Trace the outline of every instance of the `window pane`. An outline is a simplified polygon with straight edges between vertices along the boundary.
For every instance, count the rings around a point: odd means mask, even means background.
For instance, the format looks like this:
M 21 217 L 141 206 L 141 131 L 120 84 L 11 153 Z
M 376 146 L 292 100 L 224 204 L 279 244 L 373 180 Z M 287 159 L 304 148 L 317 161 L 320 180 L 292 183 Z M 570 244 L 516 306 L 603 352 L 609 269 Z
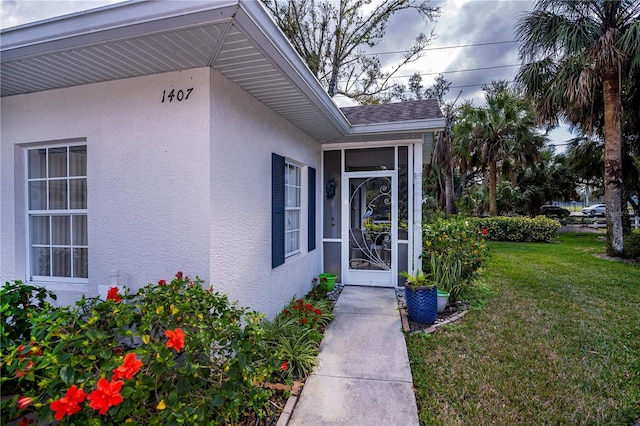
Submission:
M 55 148 L 49 149 L 49 177 L 67 177 L 67 147 L 62 148 Z
M 70 189 L 70 209 L 87 209 L 87 179 L 72 179 L 69 181 Z
M 84 248 L 74 248 L 73 251 L 73 261 L 74 277 L 81 278 L 88 278 L 88 249 Z
M 32 275 L 50 276 L 50 248 L 46 247 L 32 247 Z
M 69 148 L 69 176 L 87 176 L 87 168 L 86 164 L 87 158 L 87 146 L 73 146 Z
M 37 149 L 35 150 L 28 150 L 28 176 L 30 179 L 37 178 L 46 178 L 46 149 Z
M 345 150 L 345 171 L 349 172 L 354 171 L 379 170 L 394 170 L 394 147 L 389 147 L 387 148 L 377 148 L 359 149 Z
M 71 248 L 53 248 L 52 258 L 53 272 L 52 270 L 53 276 L 62 277 L 71 277 Z
M 73 233 L 73 245 L 88 245 L 87 228 L 87 215 L 72 215 Z
M 50 240 L 49 235 L 49 216 L 31 216 L 31 236 L 32 244 L 37 245 L 48 245 Z
M 49 209 L 67 209 L 67 180 L 49 180 Z
M 52 245 L 70 245 L 71 241 L 70 236 L 70 216 L 52 216 Z
M 46 193 L 47 181 L 37 181 L 35 182 L 29 182 L 29 208 L 32 210 L 47 210 L 47 198 Z

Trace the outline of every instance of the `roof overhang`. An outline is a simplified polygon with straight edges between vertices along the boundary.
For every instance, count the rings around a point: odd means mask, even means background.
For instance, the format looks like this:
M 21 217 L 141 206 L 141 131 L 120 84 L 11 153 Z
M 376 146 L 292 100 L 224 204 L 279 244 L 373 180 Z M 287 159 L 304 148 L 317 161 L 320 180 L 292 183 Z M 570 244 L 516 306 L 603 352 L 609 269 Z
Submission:
M 361 126 L 352 126 L 326 93 L 259 1 L 247 0 L 197 1 L 155 1 L 133 0 L 126 2 L 7 29 L 0 32 L 0 90 L 3 97 L 120 79 L 202 67 L 214 68 L 309 135 L 323 143 L 381 137 L 385 135 L 432 131 L 445 125 L 438 120 L 424 120 Z

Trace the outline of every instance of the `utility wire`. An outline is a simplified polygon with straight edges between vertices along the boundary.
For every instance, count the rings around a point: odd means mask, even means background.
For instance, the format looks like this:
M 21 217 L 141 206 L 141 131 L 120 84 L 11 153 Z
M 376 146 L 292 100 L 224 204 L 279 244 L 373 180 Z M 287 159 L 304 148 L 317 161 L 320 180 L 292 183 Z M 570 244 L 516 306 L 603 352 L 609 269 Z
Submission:
M 425 51 L 442 50 L 458 48 L 472 47 L 481 46 L 495 45 L 502 44 L 516 43 L 517 41 L 514 40 L 510 41 L 505 41 L 491 42 L 479 43 L 460 45 L 446 46 L 426 48 L 420 49 L 420 51 Z M 365 53 L 364 55 L 368 56 L 372 56 L 394 54 L 405 53 L 412 52 L 409 50 L 401 50 L 399 51 L 394 51 L 374 53 Z
M 520 64 L 512 64 L 508 65 L 503 65 L 486 67 L 482 67 L 467 69 L 456 70 L 435 72 L 423 73 L 417 73 L 421 76 L 425 76 L 434 75 L 455 73 L 466 72 L 471 72 L 485 70 L 505 68 L 514 67 L 520 66 Z M 399 75 L 392 78 L 408 78 L 414 75 Z M 338 79 L 338 81 L 344 82 L 349 80 L 345 79 Z

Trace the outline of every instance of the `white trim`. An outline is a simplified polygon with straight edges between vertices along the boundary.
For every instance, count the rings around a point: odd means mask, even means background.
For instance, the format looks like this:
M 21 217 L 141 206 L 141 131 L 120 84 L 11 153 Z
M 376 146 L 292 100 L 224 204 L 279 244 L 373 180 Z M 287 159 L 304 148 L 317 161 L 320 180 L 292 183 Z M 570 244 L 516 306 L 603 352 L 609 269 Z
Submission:
M 397 222 L 398 218 L 397 207 L 397 168 L 393 170 L 371 171 L 344 172 L 344 151 L 342 157 L 343 162 L 342 183 L 341 187 L 342 193 L 342 210 L 341 214 L 342 222 L 341 260 L 342 266 L 341 276 L 344 284 L 397 287 Z M 349 182 L 350 178 L 368 178 L 371 177 L 389 177 L 391 181 L 392 194 L 391 223 L 392 245 L 392 264 L 390 270 L 386 271 L 353 271 L 349 269 L 349 257 L 350 253 L 349 244 L 349 240 L 350 220 L 349 216 L 350 210 L 349 201 L 350 197 Z
M 409 120 L 385 123 L 380 123 L 360 125 L 352 125 L 349 134 L 353 136 L 358 135 L 394 133 L 410 132 L 414 133 L 421 132 L 431 132 L 445 129 L 446 120 L 443 118 L 439 118 L 435 119 L 431 119 Z
M 343 151 L 347 149 L 356 149 L 375 148 L 388 147 L 412 145 L 416 143 L 422 143 L 422 139 L 410 138 L 412 139 L 404 139 L 389 141 L 354 142 L 346 142 L 323 144 L 321 147 L 322 151 L 335 151 L 339 150 Z
M 26 281 L 30 283 L 40 282 L 55 283 L 71 283 L 84 284 L 88 283 L 88 277 L 84 278 L 57 276 L 32 275 L 32 247 L 44 247 L 53 249 L 57 246 L 53 244 L 52 229 L 50 225 L 49 230 L 49 244 L 32 244 L 32 237 L 31 218 L 38 216 L 48 217 L 59 216 L 86 216 L 88 225 L 88 207 L 81 209 L 48 209 L 49 188 L 46 189 L 47 204 L 45 209 L 32 210 L 30 206 L 29 182 L 48 182 L 52 180 L 63 180 L 67 181 L 84 179 L 87 183 L 86 189 L 88 194 L 88 158 L 86 158 L 86 174 L 82 176 L 70 176 L 69 152 L 71 148 L 81 146 L 85 147 L 88 156 L 88 146 L 86 139 L 69 142 L 57 141 L 53 143 L 35 143 L 20 145 L 24 152 L 24 178 L 25 204 L 24 208 L 25 220 L 25 251 Z M 49 149 L 66 148 L 66 176 L 54 177 L 49 177 Z M 47 150 L 45 169 L 45 178 L 29 178 L 29 152 L 43 149 Z M 84 245 L 74 244 L 73 237 L 73 225 L 70 220 L 70 239 L 69 244 L 61 247 L 70 249 L 73 255 L 73 248 L 82 248 L 89 249 L 88 243 Z M 73 271 L 73 257 L 70 261 L 71 271 Z M 67 198 L 67 205 L 70 206 L 71 199 Z M 50 264 L 50 273 L 54 267 Z M 87 269 L 89 260 L 87 257 Z
M 421 269 L 421 261 L 420 257 L 422 252 L 422 182 L 423 158 L 422 153 L 423 147 L 422 143 L 416 143 L 414 146 L 415 150 L 414 155 L 414 169 L 413 180 L 414 202 L 413 209 L 414 215 L 413 220 L 413 269 L 410 273 L 415 274 L 416 271 Z

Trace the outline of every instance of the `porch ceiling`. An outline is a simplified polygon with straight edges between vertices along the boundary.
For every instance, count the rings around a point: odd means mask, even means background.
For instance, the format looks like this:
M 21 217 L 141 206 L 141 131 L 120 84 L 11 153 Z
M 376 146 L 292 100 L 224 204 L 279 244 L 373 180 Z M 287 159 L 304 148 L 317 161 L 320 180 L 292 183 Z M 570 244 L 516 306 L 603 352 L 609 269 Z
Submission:
M 0 33 L 0 53 L 1 57 L 0 92 L 3 97 L 106 81 L 201 67 L 212 67 L 311 136 L 322 142 L 339 139 L 349 132 L 349 123 L 323 90 L 259 3 L 254 1 L 234 0 L 225 2 L 156 2 L 134 1 L 5 30 Z

